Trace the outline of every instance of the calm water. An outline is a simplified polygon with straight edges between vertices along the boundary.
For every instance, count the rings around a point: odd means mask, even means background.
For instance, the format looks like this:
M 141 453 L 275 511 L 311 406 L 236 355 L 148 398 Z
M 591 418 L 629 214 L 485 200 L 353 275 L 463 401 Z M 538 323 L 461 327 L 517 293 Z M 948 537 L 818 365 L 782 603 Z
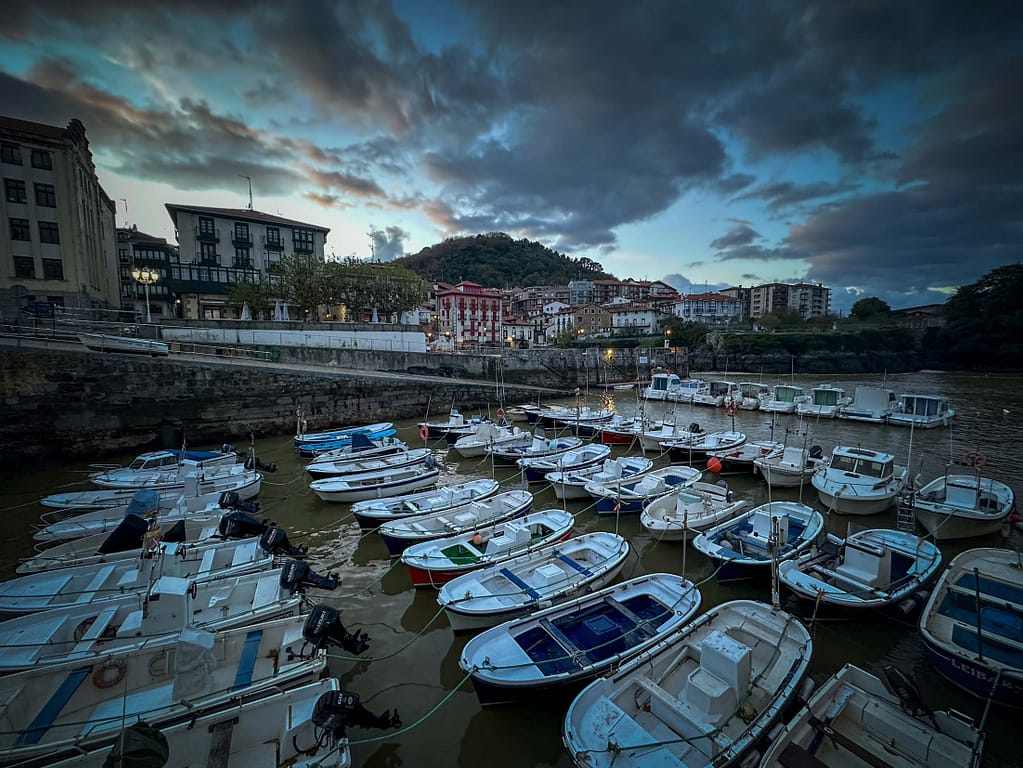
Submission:
M 481 709 L 457 662 L 468 635 L 454 636 L 431 591 L 413 589 L 403 566 L 394 567 L 376 533 L 363 537 L 344 505 L 322 503 L 308 488 L 309 479 L 292 448 L 290 436 L 256 438 L 260 459 L 279 463 L 279 472 L 266 476 L 261 496 L 262 514 L 286 528 L 293 539 L 309 545 L 318 570 L 338 570 L 345 580 L 339 591 L 323 601 L 342 608 L 346 626 L 368 630 L 373 643 L 360 660 L 332 659 L 330 670 L 374 711 L 398 707 L 408 731 L 398 734 L 352 730 L 355 765 L 377 768 L 400 766 L 571 766 L 559 737 L 566 702 L 540 701 L 529 705 Z M 890 451 L 925 482 L 943 472 L 947 462 L 969 450 L 982 450 L 988 457 L 987 472 L 1023 493 L 1018 436 L 1023 409 L 1023 376 L 919 373 L 887 377 L 886 385 L 897 392 L 938 393 L 948 396 L 959 415 L 952 429 L 914 430 L 912 447 L 908 429 L 840 421 L 800 422 L 795 416 L 779 416 L 773 426 L 774 438 L 794 444 L 820 445 L 827 452 L 838 443 Z M 937 676 L 927 664 L 915 625 L 866 615 L 854 621 L 817 623 L 811 672 L 818 682 L 849 660 L 878 673 L 883 664 L 895 664 L 913 674 L 931 708 L 953 707 L 980 719 L 982 706 Z M 0 553 L 3 576 L 12 576 L 17 559 L 32 549 L 31 527 L 38 522 L 38 498 L 51 492 L 86 488 L 87 465 L 81 464 L 8 478 L 0 498 L 5 523 Z M 691 547 L 654 541 L 639 524 L 638 515 L 599 518 L 586 501 L 568 502 L 577 519 L 577 531 L 615 530 L 628 538 L 634 547 L 621 578 L 657 571 L 680 573 L 697 582 L 710 575 L 710 563 Z M 986 766 L 1019 765 L 1018 748 L 1010 741 L 1017 714 L 993 709 L 987 723 Z M 729 477 L 730 488 L 754 505 L 773 499 L 798 499 L 799 489 L 769 489 L 754 478 Z M 737 597 L 770 600 L 769 588 L 708 583 L 701 585 L 704 609 Z M 438 454 L 447 466 L 445 484 L 491 473 L 488 460 L 461 460 L 441 446 Z M 677 423 L 699 422 L 706 431 L 731 427 L 731 422 L 720 410 L 678 405 Z M 770 437 L 773 428 L 768 414 L 742 411 L 734 418 L 735 428 L 758 440 Z M 1023 546 L 1023 532 L 1014 529 L 1007 541 L 999 535 L 942 545 L 946 560 L 962 549 L 978 546 Z M 844 536 L 849 519 L 863 525 L 895 527 L 894 511 L 870 517 L 829 517 L 828 530 Z M 805 387 L 826 381 L 845 387 L 850 396 L 856 384 L 881 385 L 881 376 L 865 377 L 797 377 L 796 383 Z M 534 508 L 561 506 L 552 491 L 534 486 Z M 615 391 L 616 407 L 625 414 L 636 411 L 636 393 Z M 399 435 L 412 445 L 420 444 L 413 421 L 398 422 Z M 672 418 L 671 405 L 647 403 L 647 413 Z M 497 470 L 504 487 L 519 481 L 514 470 Z M 824 511 L 811 486 L 801 500 Z M 127 463 L 131 455 L 97 457 L 97 461 Z M 601 392 L 591 391 L 587 403 L 597 406 Z

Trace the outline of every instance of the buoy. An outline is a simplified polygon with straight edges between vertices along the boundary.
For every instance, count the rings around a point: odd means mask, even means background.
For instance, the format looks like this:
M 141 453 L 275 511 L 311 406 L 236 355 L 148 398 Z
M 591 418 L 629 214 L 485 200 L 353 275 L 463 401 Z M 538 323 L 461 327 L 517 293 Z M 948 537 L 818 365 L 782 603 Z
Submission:
M 420 426 L 419 433 L 422 440 L 427 441 L 429 436 L 429 430 L 428 425 L 424 424 Z
M 722 463 L 720 459 L 712 455 L 707 461 L 707 469 L 713 473 L 719 473 L 722 468 Z

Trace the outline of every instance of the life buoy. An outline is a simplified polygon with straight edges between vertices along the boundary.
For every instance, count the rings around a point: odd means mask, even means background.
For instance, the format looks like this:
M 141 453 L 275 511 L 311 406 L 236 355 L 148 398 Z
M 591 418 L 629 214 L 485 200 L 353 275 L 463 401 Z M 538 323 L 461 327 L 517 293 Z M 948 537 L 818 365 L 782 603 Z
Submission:
M 426 424 L 422 424 L 419 429 L 419 434 L 421 438 L 425 441 L 427 441 L 429 437 L 429 429 Z
M 977 451 L 967 451 L 962 456 L 961 463 L 966 466 L 972 467 L 976 469 L 981 469 L 986 465 L 987 459 L 984 453 Z
M 739 409 L 733 398 L 725 402 L 724 409 L 724 413 L 729 416 L 733 416 L 737 414 Z
M 504 419 L 505 417 L 505 412 L 503 408 L 498 408 L 496 412 L 496 415 L 498 419 Z
M 100 664 L 96 664 L 93 668 L 92 679 L 93 683 L 97 688 L 106 689 L 115 686 L 123 680 L 126 674 L 127 668 L 127 661 L 124 659 L 114 659 L 112 658 Z

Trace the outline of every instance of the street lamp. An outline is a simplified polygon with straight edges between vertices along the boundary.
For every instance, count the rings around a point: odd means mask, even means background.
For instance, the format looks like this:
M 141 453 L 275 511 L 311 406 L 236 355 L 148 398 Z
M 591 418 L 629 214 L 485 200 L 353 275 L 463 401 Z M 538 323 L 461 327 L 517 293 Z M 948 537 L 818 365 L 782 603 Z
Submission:
M 146 304 L 146 323 L 152 323 L 151 316 L 150 297 L 149 290 L 150 286 L 158 282 L 159 278 L 159 272 L 154 268 L 134 266 L 131 271 L 131 275 L 135 281 L 143 284 L 144 288 Z

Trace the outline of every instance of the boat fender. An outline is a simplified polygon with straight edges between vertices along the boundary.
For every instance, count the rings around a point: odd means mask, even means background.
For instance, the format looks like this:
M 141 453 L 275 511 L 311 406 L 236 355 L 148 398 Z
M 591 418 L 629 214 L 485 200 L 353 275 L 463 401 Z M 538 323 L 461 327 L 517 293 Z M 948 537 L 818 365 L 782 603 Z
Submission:
M 127 668 L 127 661 L 124 659 L 118 659 L 112 658 L 100 664 L 94 665 L 93 669 L 92 680 L 95 687 L 102 689 L 113 687 L 119 683 L 124 679 Z
M 194 600 L 198 597 L 198 582 L 194 581 L 190 585 L 188 591 L 189 596 Z

